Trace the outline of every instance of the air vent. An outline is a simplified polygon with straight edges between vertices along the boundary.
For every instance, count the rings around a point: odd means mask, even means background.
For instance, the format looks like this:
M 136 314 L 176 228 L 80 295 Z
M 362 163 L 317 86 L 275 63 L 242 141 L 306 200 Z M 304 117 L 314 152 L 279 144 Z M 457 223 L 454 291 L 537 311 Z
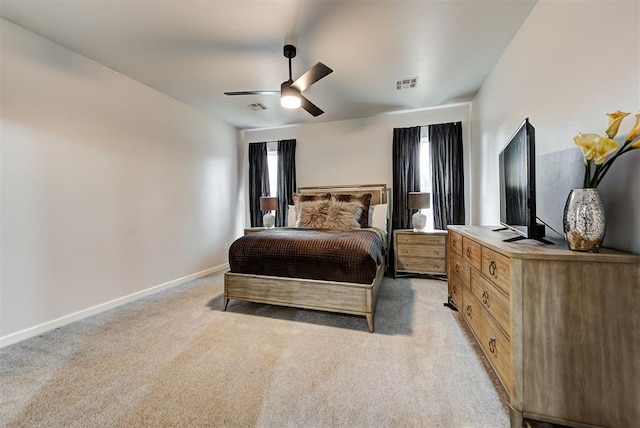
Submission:
M 418 77 L 415 77 L 411 78 L 407 78 L 400 80 L 396 81 L 396 90 L 398 90 L 414 88 L 417 86 L 417 81 Z
M 265 110 L 268 109 L 266 106 L 261 103 L 251 103 L 253 104 L 249 104 L 246 106 L 255 111 Z

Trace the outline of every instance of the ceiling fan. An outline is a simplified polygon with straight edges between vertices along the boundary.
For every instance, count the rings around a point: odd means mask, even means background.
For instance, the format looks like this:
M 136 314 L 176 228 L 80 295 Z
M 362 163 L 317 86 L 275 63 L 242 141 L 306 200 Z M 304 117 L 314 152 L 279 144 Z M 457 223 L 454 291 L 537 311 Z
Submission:
M 300 94 L 313 84 L 334 71 L 320 62 L 318 62 L 297 79 L 293 82 L 292 77 L 291 61 L 296 55 L 296 48 L 292 45 L 285 45 L 283 49 L 284 55 L 289 61 L 289 79 L 281 84 L 280 92 L 276 90 L 268 91 L 246 91 L 224 92 L 225 95 L 233 96 L 238 95 L 281 94 L 281 105 L 286 108 L 296 108 L 301 107 L 311 114 L 315 117 L 325 113 L 321 109 Z

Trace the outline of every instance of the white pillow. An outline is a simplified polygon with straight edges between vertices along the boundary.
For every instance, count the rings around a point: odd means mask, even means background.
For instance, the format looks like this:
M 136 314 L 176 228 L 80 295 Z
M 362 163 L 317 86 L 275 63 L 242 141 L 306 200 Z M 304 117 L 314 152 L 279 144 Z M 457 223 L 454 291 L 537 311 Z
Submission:
M 382 230 L 387 233 L 387 220 L 388 204 L 378 204 L 372 206 L 370 210 L 370 216 L 369 223 L 370 227 L 374 227 Z
M 289 205 L 288 208 L 287 220 L 287 224 L 286 227 L 296 227 L 296 219 L 295 206 L 293 205 Z

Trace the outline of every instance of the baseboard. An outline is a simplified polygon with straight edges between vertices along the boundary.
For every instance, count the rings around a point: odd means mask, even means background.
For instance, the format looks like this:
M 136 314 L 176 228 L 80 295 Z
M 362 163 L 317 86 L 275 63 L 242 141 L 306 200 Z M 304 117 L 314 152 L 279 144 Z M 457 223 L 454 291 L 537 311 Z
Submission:
M 88 317 L 122 305 L 158 292 L 187 282 L 210 274 L 224 270 L 228 270 L 229 264 L 223 264 L 161 284 L 97 305 L 41 324 L 1 337 L 0 338 L 0 348 L 13 344 L 18 342 L 47 332 L 65 325 Z

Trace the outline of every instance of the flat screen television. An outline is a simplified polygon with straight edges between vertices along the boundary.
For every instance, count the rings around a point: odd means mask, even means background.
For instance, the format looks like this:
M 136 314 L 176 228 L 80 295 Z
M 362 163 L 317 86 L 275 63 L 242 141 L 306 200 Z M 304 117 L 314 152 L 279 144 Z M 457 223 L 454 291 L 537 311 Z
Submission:
M 522 239 L 535 239 L 547 243 L 552 243 L 543 239 L 545 235 L 545 229 L 543 225 L 537 223 L 536 208 L 535 167 L 535 130 L 527 118 L 520 125 L 499 155 L 500 209 L 500 224 L 505 227 L 499 230 L 509 229 L 514 231 L 519 235 L 504 241 L 514 241 Z

